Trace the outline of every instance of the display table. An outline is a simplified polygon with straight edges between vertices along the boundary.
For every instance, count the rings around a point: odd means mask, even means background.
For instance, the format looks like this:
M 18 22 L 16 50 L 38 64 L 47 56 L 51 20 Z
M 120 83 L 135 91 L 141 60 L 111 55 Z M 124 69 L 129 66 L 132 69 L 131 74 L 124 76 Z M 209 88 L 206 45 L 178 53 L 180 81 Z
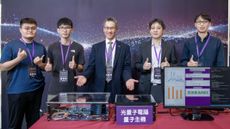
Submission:
M 138 126 L 131 125 L 125 126 L 127 125 L 117 125 L 115 121 L 114 120 L 114 116 L 110 116 L 113 117 L 108 121 L 47 121 L 47 119 L 45 115 L 40 118 L 31 128 L 32 129 L 229 129 L 230 127 L 230 113 L 218 113 L 220 114 L 214 116 L 215 120 L 213 121 L 188 121 L 184 120 L 179 116 L 172 116 L 168 113 L 165 112 L 169 110 L 167 109 L 163 109 L 161 105 L 157 107 L 157 111 L 159 112 L 156 116 L 156 120 L 153 124 L 149 125 L 136 125 Z

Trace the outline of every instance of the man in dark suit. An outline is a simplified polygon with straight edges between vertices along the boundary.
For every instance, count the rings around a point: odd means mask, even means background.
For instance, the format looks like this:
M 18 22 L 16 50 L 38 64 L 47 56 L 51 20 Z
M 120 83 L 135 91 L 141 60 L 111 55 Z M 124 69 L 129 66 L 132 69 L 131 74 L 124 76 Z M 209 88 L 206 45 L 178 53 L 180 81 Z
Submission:
M 152 94 L 155 99 L 157 103 L 159 103 L 163 101 L 163 89 L 161 83 L 161 69 L 162 69 L 166 66 L 170 66 L 176 64 L 176 58 L 174 52 L 174 46 L 168 44 L 163 40 L 162 39 L 163 33 L 165 29 L 165 25 L 161 19 L 154 19 L 149 23 L 149 27 L 151 36 L 152 37 L 150 41 L 145 42 L 140 45 L 138 57 L 135 64 L 137 69 L 141 72 L 141 75 L 139 81 L 138 92 L 141 94 Z
M 122 94 L 124 93 L 124 89 L 125 87 L 123 86 L 124 82 L 125 82 L 127 89 L 132 90 L 134 89 L 134 83 L 139 81 L 132 79 L 131 74 L 131 57 L 130 50 L 129 46 L 117 40 L 116 39 L 116 33 L 118 28 L 117 23 L 117 21 L 113 18 L 107 18 L 104 22 L 103 30 L 105 35 L 105 41 L 100 42 L 92 46 L 91 54 L 90 55 L 89 60 L 89 64 L 85 71 L 84 71 L 82 75 L 76 77 L 77 79 L 77 85 L 80 86 L 84 85 L 90 77 L 92 80 L 92 91 L 95 92 L 110 92 L 110 102 L 113 103 L 115 99 L 115 95 L 118 94 Z

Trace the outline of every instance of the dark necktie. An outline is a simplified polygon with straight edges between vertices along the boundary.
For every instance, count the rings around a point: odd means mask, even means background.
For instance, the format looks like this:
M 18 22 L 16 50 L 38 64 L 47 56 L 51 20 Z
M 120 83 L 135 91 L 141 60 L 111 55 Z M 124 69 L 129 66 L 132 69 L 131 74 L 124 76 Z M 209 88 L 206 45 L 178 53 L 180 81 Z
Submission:
M 112 80 L 112 69 L 113 71 L 112 62 L 112 54 L 113 50 L 112 46 L 112 42 L 108 42 L 109 46 L 108 51 L 107 49 L 107 54 L 106 58 L 107 56 L 106 63 L 106 81 L 108 82 Z

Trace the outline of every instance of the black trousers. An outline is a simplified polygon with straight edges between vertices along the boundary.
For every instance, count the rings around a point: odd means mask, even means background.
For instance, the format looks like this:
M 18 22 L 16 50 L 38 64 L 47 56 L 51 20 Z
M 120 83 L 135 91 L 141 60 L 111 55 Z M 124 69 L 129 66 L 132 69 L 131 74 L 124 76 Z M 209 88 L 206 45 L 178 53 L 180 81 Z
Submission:
M 163 86 L 160 84 L 155 85 L 151 84 L 151 86 L 150 95 L 151 93 L 157 103 L 162 103 L 163 101 Z
M 9 129 L 21 129 L 22 124 L 24 116 L 25 115 L 27 126 L 27 128 L 29 128 L 38 120 L 40 116 L 40 112 L 39 112 L 41 104 L 42 95 L 44 88 L 44 86 L 42 86 L 42 87 L 34 91 L 25 93 L 17 94 L 8 94 L 9 115 Z
M 112 93 L 112 84 L 111 86 L 112 80 L 109 82 L 105 82 L 105 85 L 104 92 L 109 92 L 110 94 L 109 103 L 114 103 L 115 99 L 115 95 L 113 94 Z

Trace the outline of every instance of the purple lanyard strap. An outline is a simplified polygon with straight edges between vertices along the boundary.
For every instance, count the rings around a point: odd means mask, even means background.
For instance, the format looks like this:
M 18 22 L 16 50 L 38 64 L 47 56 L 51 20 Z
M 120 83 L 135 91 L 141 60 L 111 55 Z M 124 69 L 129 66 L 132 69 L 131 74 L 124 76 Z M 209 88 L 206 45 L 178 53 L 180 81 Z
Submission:
M 116 43 L 115 41 L 112 47 L 112 52 L 111 53 L 107 50 L 107 47 L 106 49 L 105 54 L 107 61 L 109 57 L 111 57 L 110 53 L 111 54 L 113 54 L 112 53 L 115 47 Z
M 204 45 L 202 49 L 201 50 L 200 52 L 199 50 L 197 38 L 197 36 L 195 36 L 196 49 L 198 58 L 200 58 L 206 48 L 208 44 L 210 39 L 210 34 Z
M 71 42 L 68 46 L 68 48 L 66 52 L 65 57 L 64 56 L 63 47 L 61 43 L 60 42 L 60 46 L 62 58 L 62 62 L 63 66 L 64 66 L 68 56 L 70 47 L 71 46 Z
M 31 63 L 33 63 L 33 59 L 35 55 L 34 42 L 32 42 L 32 55 L 30 51 L 30 50 L 27 46 L 25 41 L 21 38 L 20 40 L 22 41 L 26 48 L 27 53 L 28 52 Z
M 153 45 L 156 59 L 157 59 L 158 65 L 159 66 L 160 66 L 160 62 L 161 54 L 161 48 L 160 51 L 158 54 L 156 50 L 156 47 Z

